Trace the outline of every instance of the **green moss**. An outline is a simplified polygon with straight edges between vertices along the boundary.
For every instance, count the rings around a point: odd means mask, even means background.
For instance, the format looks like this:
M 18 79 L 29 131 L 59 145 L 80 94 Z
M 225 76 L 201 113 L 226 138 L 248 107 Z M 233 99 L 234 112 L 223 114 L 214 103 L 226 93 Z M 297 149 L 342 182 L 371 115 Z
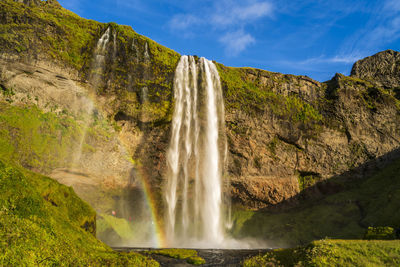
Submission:
M 102 214 L 101 215 L 101 219 L 97 221 L 99 221 L 101 225 L 101 229 L 98 230 L 98 234 L 101 238 L 103 232 L 104 232 L 109 228 L 110 228 L 123 240 L 127 240 L 131 239 L 134 235 L 134 232 L 131 226 L 128 221 L 122 218 L 118 218 L 110 215 Z
M 391 227 L 368 227 L 368 228 L 365 234 L 364 239 L 371 240 L 391 240 L 396 239 L 395 232 L 395 230 Z
M 377 86 L 368 81 L 353 77 L 342 76 L 341 81 L 342 85 L 353 89 L 358 92 L 359 96 L 363 103 L 367 108 L 373 112 L 376 112 L 379 107 L 388 103 L 393 104 L 397 107 L 398 111 L 400 106 L 398 98 L 396 98 L 396 89 L 384 89 Z
M 172 102 L 172 91 L 173 73 L 180 57 L 178 53 L 134 32 L 131 27 L 118 25 L 114 23 L 100 23 L 82 18 L 64 8 L 53 5 L 28 6 L 11 0 L 0 1 L 0 16 L 6 19 L 0 25 L 0 45 L 5 53 L 16 54 L 20 57 L 30 57 L 38 55 L 70 67 L 78 71 L 81 77 L 88 80 L 95 74 L 100 80 L 97 90 L 98 94 L 116 94 L 119 103 L 123 106 L 131 106 L 131 102 L 123 97 L 123 91 L 135 89 L 135 94 L 140 94 L 140 88 L 132 88 L 134 84 L 151 83 L 148 87 L 151 106 L 150 116 L 149 120 L 156 121 L 161 117 L 167 120 L 171 109 L 165 104 Z M 98 40 L 108 26 L 116 36 L 116 45 L 106 53 L 106 62 L 104 70 L 90 68 L 93 64 L 93 54 Z M 149 59 L 144 58 L 145 53 L 149 53 Z M 106 81 L 112 81 L 110 86 L 106 85 Z M 139 101 L 132 106 L 139 106 Z M 135 40 L 135 50 L 132 45 Z
M 313 242 L 306 246 L 293 249 L 284 249 L 274 250 L 263 256 L 259 256 L 251 258 L 245 261 L 243 265 L 247 267 L 254 266 L 398 266 L 400 263 L 400 241 L 374 241 L 352 240 L 322 240 Z
M 303 174 L 299 173 L 298 175 L 299 187 L 300 191 L 303 191 L 308 188 L 314 185 L 320 181 L 321 181 L 321 179 L 318 175 L 308 174 Z
M 44 113 L 35 106 L 24 107 L 12 106 L 5 102 L 0 102 L 0 122 L 1 126 L 0 137 L 0 157 L 19 163 L 24 166 L 37 169 L 45 172 L 58 166 L 65 165 L 67 161 L 70 161 L 69 156 L 73 154 L 71 150 L 71 144 L 78 142 L 81 132 L 78 124 L 68 117 L 59 118 L 54 113 Z
M 329 181 L 331 187 L 341 186 L 342 190 L 338 193 L 323 197 L 317 200 L 313 199 L 301 201 L 298 207 L 278 212 L 253 212 L 234 210 L 234 226 L 232 230 L 234 236 L 239 237 L 251 236 L 271 240 L 272 245 L 281 247 L 294 246 L 327 237 L 338 238 L 363 239 L 368 226 L 397 228 L 400 224 L 400 182 L 400 160 L 396 160 L 391 164 L 365 179 L 348 182 L 344 182 L 339 178 L 335 178 Z
M 31 52 L 32 45 L 32 41 L 37 40 L 41 42 L 40 49 L 50 55 L 57 59 L 67 63 L 77 69 L 81 69 L 86 59 L 91 56 L 91 52 L 88 48 L 93 42 L 93 36 L 96 32 L 100 24 L 93 21 L 83 19 L 68 10 L 52 5 L 42 5 L 29 7 L 26 5 L 12 1 L 2 1 L 0 4 L 2 13 L 7 14 L 7 18 L 14 17 L 14 23 L 9 23 L 1 25 L 3 34 L 0 36 L 1 42 L 7 48 L 14 49 L 18 52 Z M 33 48 L 38 50 L 38 47 Z
M 271 88 L 260 86 L 257 79 L 254 81 L 249 79 L 248 76 L 247 68 L 236 68 L 226 67 L 220 64 L 216 64 L 218 69 L 224 89 L 226 107 L 229 111 L 230 109 L 241 110 L 252 115 L 259 112 L 263 112 L 266 110 L 270 110 L 274 114 L 284 119 L 289 119 L 292 123 L 301 122 L 311 125 L 320 123 L 323 119 L 322 115 L 319 112 L 314 106 L 295 95 L 285 96 L 274 92 Z M 284 83 L 286 78 L 283 76 L 282 80 L 278 80 L 271 78 L 275 84 Z
M 204 264 L 206 263 L 204 259 L 198 256 L 197 251 L 188 249 L 163 249 L 159 250 L 155 250 L 146 252 L 149 254 L 156 254 L 165 256 L 177 259 L 186 259 L 187 262 L 191 264 L 198 265 Z
M 2 193 L 0 197 L 0 265 L 9 266 L 31 266 L 35 265 L 46 266 L 72 265 L 77 266 L 97 266 L 110 265 L 119 266 L 123 265 L 138 266 L 159 266 L 155 262 L 135 253 L 125 254 L 116 253 L 95 238 L 93 234 L 95 230 L 95 212 L 85 203 L 79 199 L 71 188 L 61 185 L 49 178 L 33 173 L 21 168 L 11 166 L 0 161 L 0 189 Z
M 14 90 L 12 89 L 14 88 L 8 88 L 1 84 L 0 85 L 0 90 L 3 95 L 3 96 L 7 97 L 14 96 L 15 94 Z
M 238 209 L 235 209 L 235 211 L 233 214 L 232 219 L 234 223 L 234 225 L 232 229 L 233 230 L 232 234 L 236 236 L 240 235 L 240 231 L 242 230 L 243 226 L 246 221 L 250 220 L 255 213 L 254 211 Z
M 36 105 L 26 106 L 13 106 L 6 102 L 0 102 L 0 157 L 8 161 L 18 163 L 27 168 L 36 170 L 45 173 L 60 167 L 69 167 L 73 160 L 72 158 L 80 144 L 84 132 L 86 132 L 85 138 L 82 147 L 84 153 L 94 153 L 99 143 L 106 142 L 110 140 L 113 129 L 105 119 L 99 118 L 95 118 L 92 124 L 88 125 L 65 113 L 43 112 Z

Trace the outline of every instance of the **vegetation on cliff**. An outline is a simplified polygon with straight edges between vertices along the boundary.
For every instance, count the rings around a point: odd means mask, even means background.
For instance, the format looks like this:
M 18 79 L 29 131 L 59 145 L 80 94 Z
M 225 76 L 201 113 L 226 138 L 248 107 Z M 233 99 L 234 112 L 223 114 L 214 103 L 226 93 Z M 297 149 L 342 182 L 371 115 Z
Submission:
M 6 102 L 0 102 L 0 123 L 1 127 L 0 134 L 0 155 L 2 159 L 6 159 L 10 161 L 19 163 L 27 168 L 34 169 L 44 173 L 61 166 L 65 166 L 67 162 L 72 162 L 71 158 L 74 148 L 73 143 L 78 143 L 81 135 L 79 125 L 73 120 L 69 118 L 60 119 L 53 113 L 44 113 L 35 106 L 13 106 Z
M 105 56 L 106 67 L 101 74 L 101 83 L 96 84 L 98 93 L 109 96 L 117 95 L 118 99 L 111 104 L 120 110 L 114 110 L 114 116 L 119 111 L 128 116 L 139 119 L 139 107 L 141 99 L 141 91 L 143 87 L 147 88 L 150 101 L 147 108 L 151 115 L 150 120 L 159 121 L 164 117 L 168 120 L 171 110 L 173 72 L 179 59 L 179 54 L 133 31 L 131 27 L 118 25 L 114 23 L 101 23 L 90 20 L 84 19 L 54 3 L 41 1 L 30 6 L 10 0 L 1 0 L 0 5 L 0 45 L 2 49 L 1 54 L 8 59 L 14 57 L 24 61 L 48 61 L 74 70 L 82 80 L 90 80 L 92 75 L 96 45 L 102 34 L 109 28 L 112 34 Z
M 95 238 L 95 219 L 96 215 L 92 208 L 78 198 L 72 189 L 62 185 L 49 178 L 31 172 L 21 168 L 0 162 L 0 189 L 2 193 L 0 197 L 0 265 L 10 266 L 23 265 L 30 266 L 34 265 L 47 266 L 64 265 L 87 266 L 121 265 L 150 266 L 159 266 L 156 262 L 134 253 L 116 253 Z
M 284 247 L 307 243 L 313 240 L 329 237 L 334 238 L 364 239 L 369 226 L 390 227 L 382 229 L 395 229 L 400 227 L 400 197 L 400 159 L 397 159 L 388 166 L 382 169 L 365 179 L 349 182 L 345 179 L 338 177 L 316 185 L 327 188 L 341 188 L 340 192 L 321 197 L 306 198 L 293 208 L 288 208 L 278 212 L 269 212 L 237 211 L 234 215 L 234 221 L 233 234 L 238 237 L 250 236 L 257 237 L 262 236 L 267 240 L 274 240 L 273 245 Z M 369 229 L 371 233 L 366 235 L 371 239 L 373 231 Z
M 35 170 L 42 173 L 48 173 L 52 170 L 63 167 L 71 167 L 78 149 L 82 149 L 84 153 L 93 153 L 95 149 L 93 146 L 97 143 L 101 142 L 105 142 L 109 139 L 110 131 L 109 126 L 105 124 L 101 119 L 95 120 L 88 126 L 83 122 L 66 113 L 57 114 L 53 112 L 44 112 L 35 105 L 12 105 L 6 101 L 2 101 L 0 96 L 0 157 L 10 162 L 17 163 L 28 169 Z
M 285 75 L 247 68 L 238 68 L 226 67 L 221 64 L 217 64 L 218 69 L 221 77 L 221 81 L 225 90 L 225 101 L 227 110 L 242 110 L 251 115 L 255 115 L 264 111 L 269 110 L 275 115 L 283 119 L 288 120 L 294 123 L 301 122 L 307 124 L 317 124 L 321 122 L 323 118 L 314 103 L 309 103 L 297 95 L 285 95 L 277 93 L 274 88 L 286 83 L 290 83 L 294 76 L 292 75 Z M 257 75 L 262 75 L 252 72 L 262 72 L 274 81 L 272 84 L 262 85 L 260 79 Z M 255 80 L 249 77 L 256 76 Z

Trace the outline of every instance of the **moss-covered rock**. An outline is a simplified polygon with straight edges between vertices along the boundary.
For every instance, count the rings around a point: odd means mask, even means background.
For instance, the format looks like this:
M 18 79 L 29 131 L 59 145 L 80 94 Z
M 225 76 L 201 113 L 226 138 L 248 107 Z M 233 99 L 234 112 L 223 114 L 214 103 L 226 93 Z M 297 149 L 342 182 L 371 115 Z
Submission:
M 195 265 L 201 265 L 207 263 L 204 259 L 199 256 L 196 250 L 186 249 L 180 249 L 173 248 L 169 249 L 165 249 L 148 251 L 147 250 L 146 254 L 154 254 L 161 255 L 177 259 L 183 259 L 187 261 L 187 263 L 189 263 Z
M 257 256 L 244 261 L 243 266 L 249 267 L 264 266 L 396 266 L 400 264 L 400 241 L 374 241 L 352 240 L 331 240 L 327 239 L 313 242 L 306 246 L 292 249 L 281 249 L 273 250 L 265 255 L 261 256 Z
M 25 265 L 29 266 L 36 265 L 46 266 L 63 265 L 97 266 L 106 265 L 116 265 L 159 266 L 155 262 L 135 253 L 123 254 L 114 252 L 94 237 L 96 215 L 92 208 L 77 197 L 72 189 L 59 184 L 51 179 L 29 171 L 6 164 L 0 161 L 0 189 L 2 193 L 0 197 L 0 264 L 8 266 Z

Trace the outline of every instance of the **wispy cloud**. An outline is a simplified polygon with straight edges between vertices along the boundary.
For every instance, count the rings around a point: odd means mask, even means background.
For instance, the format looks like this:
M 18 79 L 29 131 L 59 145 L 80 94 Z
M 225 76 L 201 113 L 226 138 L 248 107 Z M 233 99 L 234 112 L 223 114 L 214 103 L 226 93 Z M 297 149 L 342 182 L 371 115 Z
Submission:
M 244 51 L 247 47 L 255 42 L 255 38 L 245 30 L 246 26 L 250 25 L 263 18 L 273 16 L 273 6 L 270 1 L 260 0 L 246 0 L 242 1 L 236 0 L 223 0 L 221 1 L 216 1 L 209 6 L 201 8 L 195 13 L 190 12 L 173 16 L 169 23 L 170 29 L 178 32 L 184 36 L 193 36 L 193 31 L 210 31 L 217 32 L 221 37 L 219 41 L 225 48 L 227 55 L 235 56 Z
M 215 26 L 220 27 L 230 26 L 230 25 L 246 23 L 247 24 L 254 21 L 267 16 L 272 16 L 273 7 L 271 3 L 267 2 L 247 2 L 245 1 L 241 3 L 230 1 L 222 1 L 222 3 L 218 3 L 216 7 L 214 12 L 211 17 L 211 21 Z
M 400 39 L 400 0 L 388 0 L 380 2 L 374 6 L 369 20 L 364 27 L 357 31 L 355 33 L 342 43 L 338 55 L 361 55 L 365 56 L 383 49 L 389 44 Z
M 395 12 L 399 12 L 400 10 L 400 1 L 396 0 L 390 0 L 386 1 L 385 5 L 385 9 L 388 11 Z
M 246 33 L 242 30 L 239 30 L 234 32 L 230 32 L 221 37 L 219 40 L 225 47 L 226 51 L 229 56 L 235 56 L 246 49 L 247 47 L 255 42 L 255 40 L 250 34 Z
M 199 25 L 204 23 L 203 22 L 200 18 L 195 16 L 191 14 L 180 14 L 176 15 L 170 20 L 169 25 L 172 29 L 177 30 L 185 30 L 195 25 Z
M 322 56 L 316 57 L 307 59 L 303 61 L 297 62 L 297 64 L 304 65 L 316 64 L 327 63 L 341 63 L 350 64 L 354 63 L 361 58 L 361 56 L 349 55 L 343 55 L 341 56 L 328 57 Z

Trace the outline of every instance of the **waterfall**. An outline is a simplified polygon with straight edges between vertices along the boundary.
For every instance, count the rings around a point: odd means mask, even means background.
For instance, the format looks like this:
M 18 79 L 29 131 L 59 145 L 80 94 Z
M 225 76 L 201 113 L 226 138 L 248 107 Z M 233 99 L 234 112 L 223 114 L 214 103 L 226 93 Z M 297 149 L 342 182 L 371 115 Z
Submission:
M 144 60 L 147 64 L 150 60 L 150 56 L 149 51 L 148 44 L 146 41 L 145 45 L 144 52 L 143 58 L 144 56 Z
M 108 49 L 107 50 L 111 37 L 111 29 L 107 28 L 105 32 L 103 34 L 99 39 L 97 43 L 96 47 L 94 51 L 94 59 L 92 63 L 91 69 L 91 73 L 89 78 L 90 82 L 93 86 L 93 87 L 97 89 L 102 87 L 104 84 L 103 79 L 103 75 L 105 70 L 106 64 L 106 57 Z
M 172 121 L 171 138 L 167 155 L 168 172 L 165 190 L 166 202 L 166 232 L 170 245 L 177 246 L 210 246 L 219 247 L 224 240 L 224 234 L 222 212 L 222 179 L 223 171 L 226 160 L 226 142 L 224 120 L 224 107 L 219 75 L 215 65 L 209 60 L 202 58 L 197 62 L 193 56 L 182 56 L 175 72 L 174 87 L 175 108 Z
M 110 28 L 107 28 L 107 29 L 98 41 L 96 48 L 97 49 L 97 53 L 100 54 L 105 53 L 107 46 L 108 43 L 110 38 Z
M 105 64 L 105 58 L 107 51 L 107 47 L 111 37 L 111 31 L 109 27 L 103 34 L 99 39 L 96 46 L 94 53 L 94 59 L 91 68 L 90 81 L 94 88 L 98 88 L 101 84 L 102 76 L 104 72 Z M 82 131 L 80 139 L 71 163 L 72 167 L 75 167 L 81 164 L 82 151 L 85 140 L 89 126 L 92 122 L 92 117 L 94 109 L 95 109 L 94 104 L 87 95 L 82 97 L 86 103 L 82 107 L 82 120 L 83 124 L 82 127 Z

